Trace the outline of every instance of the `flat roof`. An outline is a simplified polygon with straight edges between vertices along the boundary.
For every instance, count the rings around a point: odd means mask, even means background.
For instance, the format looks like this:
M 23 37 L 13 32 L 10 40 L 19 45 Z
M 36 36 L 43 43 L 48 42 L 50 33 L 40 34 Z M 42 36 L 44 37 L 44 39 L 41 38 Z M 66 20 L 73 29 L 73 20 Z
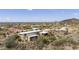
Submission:
M 39 35 L 29 35 L 29 37 L 34 37 Z
M 18 34 L 28 34 L 38 32 L 42 31 L 40 30 L 35 30 L 31 31 L 25 32 L 21 32 Z
M 39 32 L 42 33 L 49 33 L 45 31 L 41 31 L 43 32 Z

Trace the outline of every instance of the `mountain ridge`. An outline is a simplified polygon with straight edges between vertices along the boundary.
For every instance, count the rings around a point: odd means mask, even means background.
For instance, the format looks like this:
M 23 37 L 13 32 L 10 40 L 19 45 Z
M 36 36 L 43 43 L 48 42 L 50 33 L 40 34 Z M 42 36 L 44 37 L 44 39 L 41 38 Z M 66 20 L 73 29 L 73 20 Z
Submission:
M 62 21 L 60 21 L 60 24 L 79 24 L 79 19 L 75 18 L 70 18 L 72 19 L 66 19 Z

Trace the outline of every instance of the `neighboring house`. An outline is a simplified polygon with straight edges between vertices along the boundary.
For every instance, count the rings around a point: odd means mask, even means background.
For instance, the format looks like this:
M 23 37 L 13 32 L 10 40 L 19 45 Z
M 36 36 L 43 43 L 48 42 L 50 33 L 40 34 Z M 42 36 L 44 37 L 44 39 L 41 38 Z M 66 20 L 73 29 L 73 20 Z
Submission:
M 38 33 L 42 30 L 35 30 L 31 31 L 25 32 L 20 32 L 19 34 L 22 40 L 32 41 L 37 39 L 38 37 Z

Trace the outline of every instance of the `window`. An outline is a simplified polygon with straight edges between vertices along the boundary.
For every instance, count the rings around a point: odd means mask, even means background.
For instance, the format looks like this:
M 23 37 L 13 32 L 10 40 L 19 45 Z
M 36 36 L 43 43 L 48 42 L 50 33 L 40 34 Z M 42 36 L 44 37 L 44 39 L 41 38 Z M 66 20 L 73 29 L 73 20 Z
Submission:
M 38 39 L 38 36 L 33 36 L 35 37 L 30 37 L 30 41 L 32 41 Z

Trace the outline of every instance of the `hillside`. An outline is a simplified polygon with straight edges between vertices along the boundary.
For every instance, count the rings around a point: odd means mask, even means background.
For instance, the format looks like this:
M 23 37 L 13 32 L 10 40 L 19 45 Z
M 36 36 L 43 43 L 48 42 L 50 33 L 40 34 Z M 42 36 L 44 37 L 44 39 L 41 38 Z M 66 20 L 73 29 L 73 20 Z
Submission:
M 69 25 L 73 24 L 77 25 L 75 24 L 79 24 L 79 19 L 75 18 L 70 18 L 72 19 L 68 19 L 61 21 L 60 20 L 60 24 L 65 24 Z

